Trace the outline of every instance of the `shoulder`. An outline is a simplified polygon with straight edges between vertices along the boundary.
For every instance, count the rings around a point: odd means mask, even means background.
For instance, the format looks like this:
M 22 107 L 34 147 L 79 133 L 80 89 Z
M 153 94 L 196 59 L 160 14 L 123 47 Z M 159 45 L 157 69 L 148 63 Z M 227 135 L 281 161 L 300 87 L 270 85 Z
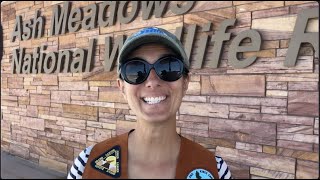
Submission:
M 87 148 L 80 152 L 77 158 L 75 158 L 74 163 L 71 168 L 68 174 L 68 179 L 82 179 L 82 175 L 84 171 L 84 169 L 88 160 L 88 158 L 94 145 L 92 145 L 88 147 Z
M 217 167 L 220 180 L 221 179 L 230 179 L 232 178 L 230 170 L 226 162 L 219 156 L 215 156 L 215 157 L 217 163 Z

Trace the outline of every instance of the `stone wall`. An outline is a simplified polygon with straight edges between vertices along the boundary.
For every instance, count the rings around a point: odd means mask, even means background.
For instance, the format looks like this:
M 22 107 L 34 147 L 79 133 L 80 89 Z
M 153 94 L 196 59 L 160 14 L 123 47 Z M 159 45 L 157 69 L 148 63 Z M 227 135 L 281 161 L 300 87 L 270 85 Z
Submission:
M 224 43 L 220 62 L 218 68 L 209 68 L 209 58 L 212 54 L 214 44 L 209 42 L 202 69 L 193 68 L 197 55 L 197 49 L 202 32 L 198 28 L 191 57 L 191 80 L 188 91 L 178 112 L 177 131 L 224 158 L 230 167 L 232 173 L 235 178 L 319 178 L 319 60 L 315 57 L 313 45 L 302 44 L 296 66 L 288 68 L 283 65 L 298 13 L 303 10 L 320 6 L 317 2 L 307 1 L 255 1 L 197 2 L 191 11 L 183 15 L 176 15 L 169 11 L 161 18 L 152 17 L 148 20 L 142 20 L 141 10 L 133 22 L 124 25 L 117 21 L 114 26 L 83 30 L 58 36 L 49 36 L 49 29 L 54 5 L 64 3 L 60 1 L 19 1 L 1 3 L 1 23 L 3 30 L 3 54 L 1 62 L 1 149 L 47 167 L 67 173 L 71 166 L 75 157 L 86 147 L 107 138 L 113 137 L 134 128 L 136 118 L 117 88 L 116 81 L 116 70 L 109 72 L 104 71 L 105 37 L 109 36 L 114 38 L 120 35 L 129 35 L 143 27 L 150 26 L 162 27 L 172 32 L 178 27 L 196 24 L 200 27 L 209 22 L 213 24 L 213 30 L 207 33 L 213 36 L 223 20 L 237 18 L 236 24 L 227 31 L 232 33 L 230 41 Z M 11 67 L 13 49 L 20 47 L 26 48 L 26 53 L 32 53 L 34 48 L 44 44 L 48 46 L 47 51 L 57 51 L 66 49 L 87 48 L 91 38 L 98 39 L 94 59 L 94 69 L 87 73 L 21 74 L 12 74 Z M 258 57 L 255 63 L 246 68 L 236 69 L 228 64 L 229 45 L 236 35 L 247 29 L 256 29 L 262 36 L 262 49 L 258 52 L 247 52 L 242 54 L 243 58 L 255 55 Z M 21 15 L 23 20 L 34 18 L 35 10 L 41 10 L 41 15 L 46 17 L 44 37 L 36 39 L 10 42 L 10 37 L 14 28 L 16 16 Z M 309 20 L 307 32 L 318 32 L 318 19 Z M 72 8 L 83 7 L 96 2 L 80 2 L 72 2 Z

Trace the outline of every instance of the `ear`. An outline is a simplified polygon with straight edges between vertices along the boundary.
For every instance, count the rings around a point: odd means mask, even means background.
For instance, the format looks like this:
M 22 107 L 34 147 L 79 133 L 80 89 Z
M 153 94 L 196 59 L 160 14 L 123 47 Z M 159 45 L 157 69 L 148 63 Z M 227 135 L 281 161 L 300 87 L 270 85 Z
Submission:
M 188 87 L 190 79 L 190 75 L 185 76 L 187 77 L 183 77 L 183 97 L 185 95 L 187 90 L 188 90 Z
M 124 97 L 126 100 L 126 95 L 125 91 L 124 82 L 123 80 L 118 78 L 117 80 L 117 84 L 119 89 L 121 92 L 121 93 Z

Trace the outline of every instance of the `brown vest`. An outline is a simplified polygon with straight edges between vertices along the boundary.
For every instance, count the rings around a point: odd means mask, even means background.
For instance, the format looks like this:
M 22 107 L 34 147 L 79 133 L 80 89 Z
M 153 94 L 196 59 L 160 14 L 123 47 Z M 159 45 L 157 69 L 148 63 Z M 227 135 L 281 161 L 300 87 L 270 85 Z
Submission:
M 87 179 L 106 179 L 117 178 L 128 179 L 128 170 L 127 166 L 128 154 L 128 137 L 129 133 L 133 131 L 132 129 L 130 132 L 123 134 L 113 138 L 108 139 L 95 145 L 92 149 L 89 156 L 85 169 L 83 173 L 82 178 Z M 189 140 L 181 136 L 181 145 L 177 165 L 175 178 L 179 179 L 194 178 L 210 178 L 219 179 L 216 160 L 214 154 L 200 145 Z

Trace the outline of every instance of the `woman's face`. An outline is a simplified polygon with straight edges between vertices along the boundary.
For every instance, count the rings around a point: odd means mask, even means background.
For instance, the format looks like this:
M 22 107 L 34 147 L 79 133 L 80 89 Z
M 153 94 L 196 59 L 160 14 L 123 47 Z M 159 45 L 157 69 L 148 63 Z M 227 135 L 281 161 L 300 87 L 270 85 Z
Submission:
M 160 79 L 156 73 L 154 69 L 152 69 L 147 79 L 142 83 L 137 85 L 133 85 L 126 82 L 122 80 L 118 79 L 118 85 L 128 103 L 130 107 L 136 115 L 138 119 L 150 122 L 163 122 L 167 120 L 175 119 L 176 113 L 180 106 L 183 97 L 188 87 L 189 77 L 182 77 L 176 81 L 171 82 L 167 82 Z M 137 57 L 146 60 L 148 63 L 153 64 L 160 58 L 169 55 L 175 55 L 170 49 L 165 46 L 157 44 L 146 44 L 133 51 L 127 58 L 132 58 Z M 158 101 L 163 100 L 158 103 L 153 104 L 146 101 L 155 100 L 156 97 Z

